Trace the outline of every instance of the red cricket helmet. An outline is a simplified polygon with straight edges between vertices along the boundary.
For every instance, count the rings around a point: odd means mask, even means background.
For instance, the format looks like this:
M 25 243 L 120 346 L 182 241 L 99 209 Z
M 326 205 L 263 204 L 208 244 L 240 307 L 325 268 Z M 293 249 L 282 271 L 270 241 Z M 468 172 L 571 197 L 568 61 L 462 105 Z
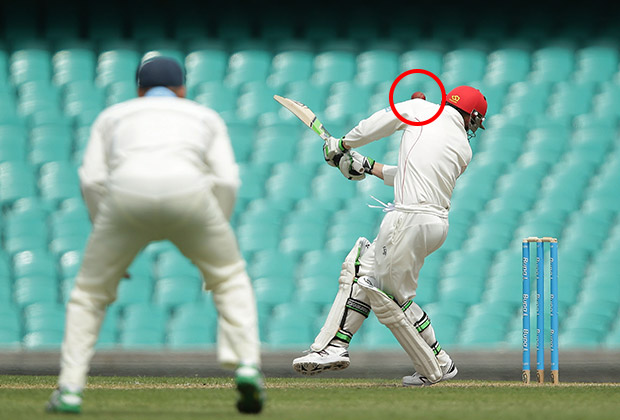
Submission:
M 446 101 L 448 103 L 470 115 L 470 129 L 474 134 L 478 127 L 485 129 L 482 123 L 484 121 L 488 106 L 486 99 L 482 93 L 479 90 L 469 86 L 460 86 L 453 89 L 447 94 Z

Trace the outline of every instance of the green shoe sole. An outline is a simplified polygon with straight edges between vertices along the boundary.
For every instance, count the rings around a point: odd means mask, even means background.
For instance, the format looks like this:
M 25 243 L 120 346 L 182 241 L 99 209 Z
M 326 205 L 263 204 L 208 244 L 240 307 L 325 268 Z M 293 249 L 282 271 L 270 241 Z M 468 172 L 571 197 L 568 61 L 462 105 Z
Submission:
M 257 383 L 257 380 L 253 378 L 237 378 L 237 388 L 240 394 L 240 398 L 237 402 L 237 410 L 242 413 L 255 414 L 260 413 L 262 410 L 265 398 L 262 386 Z

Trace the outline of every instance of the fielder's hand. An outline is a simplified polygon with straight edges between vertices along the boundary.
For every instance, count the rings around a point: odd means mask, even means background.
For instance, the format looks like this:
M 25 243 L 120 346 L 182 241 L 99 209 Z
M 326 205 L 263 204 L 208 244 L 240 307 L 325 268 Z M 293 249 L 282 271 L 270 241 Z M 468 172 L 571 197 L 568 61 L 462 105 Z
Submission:
M 323 153 L 325 161 L 331 166 L 337 167 L 342 156 L 347 150 L 343 144 L 343 140 L 332 137 L 330 137 L 324 142 L 323 149 Z
M 366 157 L 355 151 L 351 150 L 341 156 L 339 164 L 339 168 L 342 174 L 348 179 L 358 181 L 364 179 L 367 174 L 371 174 L 375 163 L 374 159 Z

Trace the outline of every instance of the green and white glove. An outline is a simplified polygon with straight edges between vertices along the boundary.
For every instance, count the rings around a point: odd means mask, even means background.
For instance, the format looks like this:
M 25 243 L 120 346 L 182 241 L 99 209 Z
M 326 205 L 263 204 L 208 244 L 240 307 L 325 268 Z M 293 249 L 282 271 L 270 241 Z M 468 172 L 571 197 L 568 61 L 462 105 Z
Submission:
M 325 161 L 331 166 L 337 167 L 342 156 L 347 150 L 342 143 L 343 141 L 342 139 L 338 139 L 330 136 L 324 143 L 323 148 L 323 153 Z
M 345 153 L 342 156 L 339 163 L 339 168 L 341 172 L 347 179 L 357 181 L 364 179 L 367 174 L 371 174 L 375 163 L 374 159 L 366 157 L 355 151 L 350 150 Z

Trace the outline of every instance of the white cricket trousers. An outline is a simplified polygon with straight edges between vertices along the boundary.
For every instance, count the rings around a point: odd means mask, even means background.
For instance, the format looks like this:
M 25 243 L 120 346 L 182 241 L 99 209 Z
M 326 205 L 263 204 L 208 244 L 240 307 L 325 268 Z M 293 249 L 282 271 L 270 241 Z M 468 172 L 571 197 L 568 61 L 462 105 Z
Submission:
M 417 290 L 419 273 L 426 257 L 439 248 L 445 240 L 448 232 L 448 220 L 430 213 L 399 211 L 395 210 L 387 213 L 382 221 L 378 235 L 372 245 L 361 258 L 358 276 L 368 276 L 374 278 L 378 288 L 391 295 L 401 304 L 414 298 Z
M 260 364 L 260 355 L 255 297 L 234 233 L 210 191 L 204 190 L 162 197 L 143 196 L 111 189 L 101 204 L 85 249 L 83 261 L 67 306 L 65 333 L 61 351 L 61 370 L 58 384 L 85 387 L 90 363 L 107 305 L 115 300 L 118 283 L 135 257 L 150 241 L 168 239 L 200 269 L 205 282 L 205 288 L 212 291 L 214 302 L 218 312 L 218 359 L 224 366 L 233 367 L 241 363 Z

